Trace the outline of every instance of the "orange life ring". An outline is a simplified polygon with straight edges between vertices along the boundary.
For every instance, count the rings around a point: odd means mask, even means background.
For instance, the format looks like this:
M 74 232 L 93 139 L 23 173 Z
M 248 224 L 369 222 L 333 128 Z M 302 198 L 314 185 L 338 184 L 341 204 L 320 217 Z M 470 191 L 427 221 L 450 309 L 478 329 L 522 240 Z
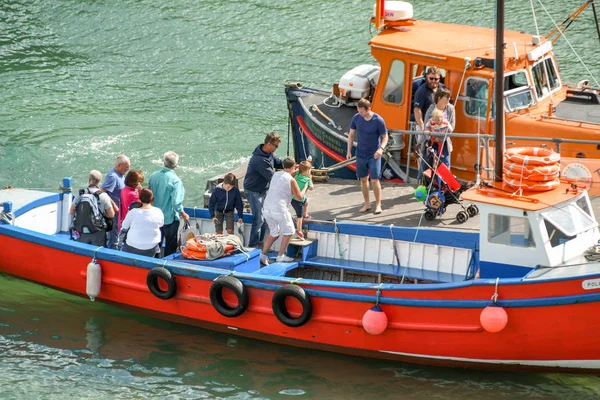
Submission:
M 532 147 L 520 147 L 516 148 L 510 148 L 505 151 L 505 158 L 509 161 L 521 165 L 544 166 L 557 164 L 560 159 L 560 155 L 551 149 Z
M 558 163 L 552 165 L 542 166 L 525 165 L 512 162 L 506 161 L 503 166 L 504 170 L 516 174 L 525 176 L 538 175 L 549 175 L 559 173 L 560 167 Z
M 525 191 L 531 191 L 538 192 L 547 191 L 557 188 L 560 182 L 559 179 L 551 180 L 553 181 L 543 182 L 528 181 L 517 179 L 511 179 L 509 180 L 505 180 L 506 184 L 516 189 L 521 189 Z
M 534 191 L 538 192 L 551 190 L 555 188 L 559 185 L 559 167 L 560 155 L 551 149 L 530 147 L 519 147 L 505 150 L 505 156 L 506 160 L 503 166 L 504 182 L 510 187 L 527 191 Z
M 505 176 L 511 179 L 527 181 L 540 182 L 545 182 L 558 179 L 559 177 L 559 171 L 554 172 L 550 174 L 545 174 L 537 173 L 533 172 L 529 174 L 521 173 L 514 172 L 510 170 L 505 168 L 503 171 Z
M 195 238 L 192 238 L 186 241 L 185 249 L 186 248 L 193 251 L 202 252 L 206 252 L 206 246 L 204 243 L 195 241 Z
M 182 256 L 187 259 L 198 260 L 207 260 L 207 251 L 196 251 L 192 249 L 186 247 L 181 250 Z M 229 255 L 233 253 L 235 249 L 233 245 L 228 244 L 225 248 L 224 256 Z

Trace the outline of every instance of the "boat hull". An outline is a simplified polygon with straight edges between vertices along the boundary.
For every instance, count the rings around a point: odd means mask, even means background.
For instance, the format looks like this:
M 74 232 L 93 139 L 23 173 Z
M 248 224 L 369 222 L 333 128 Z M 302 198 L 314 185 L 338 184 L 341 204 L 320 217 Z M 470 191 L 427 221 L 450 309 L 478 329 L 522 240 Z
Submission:
M 292 139 L 296 160 L 305 160 L 311 155 L 314 168 L 327 168 L 346 160 L 347 140 L 348 127 L 340 125 L 341 130 L 336 129 L 338 125 L 333 126 L 325 121 L 320 121 L 314 116 L 310 106 L 303 104 L 299 99 L 307 94 L 299 89 L 287 88 L 286 93 L 290 115 L 290 122 L 292 129 Z M 331 172 L 332 177 L 347 179 L 357 179 L 355 163 L 347 167 Z M 343 114 L 349 125 L 351 114 L 346 110 Z M 352 151 L 354 156 L 355 146 Z
M 600 308 L 600 292 L 583 290 L 582 285 L 583 278 L 525 283 L 512 279 L 501 282 L 499 304 L 507 310 L 508 324 L 500 333 L 486 333 L 480 322 L 481 311 L 488 305 L 496 283 L 488 279 L 457 284 L 425 285 L 385 285 L 345 284 L 337 282 L 309 281 L 300 284 L 310 296 L 313 307 L 313 316 L 304 326 L 293 328 L 282 324 L 274 315 L 271 304 L 274 291 L 291 280 L 245 273 L 234 273 L 248 288 L 250 301 L 247 311 L 236 318 L 228 318 L 217 313 L 208 296 L 215 277 L 229 275 L 231 271 L 169 263 L 166 267 L 176 276 L 177 295 L 169 300 L 158 299 L 147 289 L 146 278 L 150 269 L 162 266 L 165 261 L 151 259 L 64 241 L 3 224 L 0 228 L 2 258 L 0 271 L 12 275 L 71 293 L 86 295 L 86 267 L 94 255 L 102 267 L 102 285 L 98 300 L 134 309 L 157 317 L 202 327 L 280 343 L 357 355 L 439 365 L 516 369 L 557 369 L 594 370 L 600 367 L 600 344 L 589 324 Z M 362 317 L 378 300 L 390 322 L 382 335 L 369 335 L 363 328 Z M 290 305 L 290 314 L 299 311 L 298 306 Z M 587 280 L 600 278 L 587 276 Z

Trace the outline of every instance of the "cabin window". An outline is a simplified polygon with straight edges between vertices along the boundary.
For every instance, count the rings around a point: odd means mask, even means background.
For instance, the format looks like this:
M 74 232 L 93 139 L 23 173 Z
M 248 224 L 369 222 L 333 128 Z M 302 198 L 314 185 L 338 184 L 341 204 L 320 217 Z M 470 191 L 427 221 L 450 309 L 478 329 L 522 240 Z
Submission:
M 389 103 L 399 104 L 403 102 L 403 97 L 405 74 L 405 66 L 404 62 L 397 60 L 393 60 L 384 90 L 383 96 L 385 101 Z
M 532 69 L 532 74 L 537 95 L 537 98 L 540 99 L 546 96 L 551 92 L 560 88 L 560 82 L 557 71 L 551 57 L 547 57 L 533 66 Z
M 529 222 L 527 218 L 510 216 L 495 214 L 489 214 L 488 219 L 488 240 L 490 243 L 499 244 L 522 247 L 535 247 L 535 242 Z
M 533 92 L 528 80 L 525 70 L 522 70 L 505 76 L 504 83 L 504 93 L 508 111 L 512 111 L 527 108 L 534 104 L 534 97 Z
M 473 117 L 486 119 L 487 115 L 488 97 L 489 85 L 487 80 L 479 78 L 468 78 L 466 82 L 465 114 Z
M 577 236 L 569 236 L 564 233 L 560 230 L 554 225 L 548 221 L 544 220 L 545 225 L 551 246 L 554 247 L 563 244 L 576 237 Z
M 582 209 L 585 213 L 591 217 L 592 217 L 591 209 L 588 198 L 585 196 L 581 196 L 580 198 L 576 200 L 576 203 L 578 207 Z
M 597 222 L 593 219 L 589 213 L 584 210 L 576 203 L 568 203 L 561 206 L 556 206 L 547 211 L 541 213 L 543 218 L 566 236 L 570 238 L 574 237 L 578 234 L 584 232 L 597 226 Z

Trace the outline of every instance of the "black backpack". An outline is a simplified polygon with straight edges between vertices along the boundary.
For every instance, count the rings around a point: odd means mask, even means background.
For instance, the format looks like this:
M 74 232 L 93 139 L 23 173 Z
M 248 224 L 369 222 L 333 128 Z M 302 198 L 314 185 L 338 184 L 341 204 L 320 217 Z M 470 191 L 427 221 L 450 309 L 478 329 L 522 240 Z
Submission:
M 75 203 L 75 215 L 72 224 L 72 228 L 80 234 L 87 233 L 95 233 L 102 230 L 107 232 L 107 225 L 104 217 L 100 211 L 99 206 L 100 201 L 99 198 L 101 193 L 99 190 L 93 193 L 90 193 L 89 188 L 87 189 L 81 189 L 79 192 L 79 196 Z

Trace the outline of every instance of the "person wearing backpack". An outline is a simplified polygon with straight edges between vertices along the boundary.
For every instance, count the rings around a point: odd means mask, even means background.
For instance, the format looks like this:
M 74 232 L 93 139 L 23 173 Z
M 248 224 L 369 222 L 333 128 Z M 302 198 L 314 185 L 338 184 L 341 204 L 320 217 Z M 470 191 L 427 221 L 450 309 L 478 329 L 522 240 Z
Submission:
M 82 243 L 105 247 L 107 227 L 106 219 L 112 219 L 115 215 L 111 200 L 108 194 L 100 190 L 99 185 L 102 180 L 102 174 L 96 170 L 92 170 L 89 175 L 88 180 L 88 187 L 79 191 L 79 196 L 75 199 L 71 208 L 70 212 L 73 217 L 71 228 L 71 232 L 75 240 Z

